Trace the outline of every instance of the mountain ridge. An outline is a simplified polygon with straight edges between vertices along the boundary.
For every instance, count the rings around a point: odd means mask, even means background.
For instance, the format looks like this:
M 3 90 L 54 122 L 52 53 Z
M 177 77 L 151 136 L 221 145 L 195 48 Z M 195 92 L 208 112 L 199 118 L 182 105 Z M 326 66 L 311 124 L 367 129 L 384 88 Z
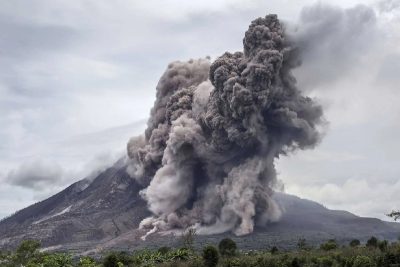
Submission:
M 145 201 L 139 196 L 139 192 L 142 188 L 136 181 L 129 176 L 122 161 L 102 172 L 92 180 L 84 179 L 72 184 L 60 192 L 40 202 L 34 204 L 17 212 L 13 215 L 0 221 L 0 248 L 14 248 L 22 239 L 39 239 L 46 249 L 67 250 L 79 253 L 96 253 L 103 250 L 118 249 L 127 250 L 166 245 L 171 246 L 179 246 L 180 238 L 172 235 L 164 236 L 157 234 L 152 235 L 143 242 L 140 238 L 146 232 L 137 229 L 141 220 L 151 215 L 147 208 Z M 311 244 L 317 244 L 331 238 L 344 241 L 354 238 L 365 240 L 373 235 L 390 240 L 396 239 L 400 233 L 400 224 L 382 221 L 374 218 L 363 218 L 346 211 L 330 210 L 317 202 L 282 193 L 275 193 L 274 198 L 284 212 L 279 222 L 268 223 L 265 227 L 258 227 L 252 234 L 240 237 L 236 237 L 230 233 L 196 237 L 196 247 L 209 243 L 216 243 L 221 238 L 229 236 L 235 240 L 241 249 L 260 249 L 268 247 L 272 244 L 289 249 L 295 247 L 298 238 L 306 238 Z

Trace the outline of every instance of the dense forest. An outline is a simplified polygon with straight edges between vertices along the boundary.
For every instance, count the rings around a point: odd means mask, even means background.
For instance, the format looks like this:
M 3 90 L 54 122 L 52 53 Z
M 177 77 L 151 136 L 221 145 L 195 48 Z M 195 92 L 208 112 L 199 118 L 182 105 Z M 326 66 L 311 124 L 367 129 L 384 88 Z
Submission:
M 349 244 L 340 245 L 333 239 L 321 244 L 317 247 L 310 246 L 305 239 L 298 240 L 297 249 L 292 251 L 282 251 L 277 247 L 273 246 L 263 251 L 240 251 L 233 240 L 227 238 L 220 241 L 216 246 L 208 245 L 201 249 L 195 249 L 192 244 L 195 237 L 195 232 L 189 232 L 182 237 L 182 248 L 175 248 L 161 247 L 157 250 L 146 250 L 126 252 L 108 252 L 103 255 L 91 257 L 87 256 L 76 256 L 63 252 L 48 252 L 40 250 L 40 243 L 34 240 L 24 240 L 15 251 L 0 251 L 0 267 L 7 267 L 87 267 L 121 267 L 125 266 L 158 267 L 185 267 L 214 267 L 218 266 L 225 267 L 393 267 L 400 266 L 400 243 L 396 242 L 391 243 L 372 237 L 364 244 L 357 240 L 352 240 Z

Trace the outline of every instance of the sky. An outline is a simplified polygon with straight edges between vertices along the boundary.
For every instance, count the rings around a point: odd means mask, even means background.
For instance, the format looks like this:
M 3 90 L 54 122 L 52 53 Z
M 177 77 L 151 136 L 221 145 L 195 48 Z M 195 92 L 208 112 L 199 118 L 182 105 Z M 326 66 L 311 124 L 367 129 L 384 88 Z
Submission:
M 294 36 L 303 36 L 305 47 L 302 65 L 294 71 L 299 88 L 322 104 L 325 112 L 324 138 L 315 149 L 297 152 L 281 158 L 275 162 L 286 192 L 319 202 L 329 208 L 347 210 L 358 215 L 386 219 L 385 213 L 400 207 L 400 154 L 400 32 L 400 0 L 368 1 L 344 0 L 337 1 L 291 0 L 246 0 L 161 1 L 95 0 L 77 1 L 43 0 L 39 1 L 5 0 L 0 3 L 0 218 L 56 193 L 72 183 L 88 176 L 93 176 L 123 156 L 128 138 L 144 131 L 149 113 L 155 99 L 155 86 L 169 62 L 210 56 L 213 60 L 226 51 L 241 51 L 243 34 L 252 20 L 270 13 L 276 13 Z

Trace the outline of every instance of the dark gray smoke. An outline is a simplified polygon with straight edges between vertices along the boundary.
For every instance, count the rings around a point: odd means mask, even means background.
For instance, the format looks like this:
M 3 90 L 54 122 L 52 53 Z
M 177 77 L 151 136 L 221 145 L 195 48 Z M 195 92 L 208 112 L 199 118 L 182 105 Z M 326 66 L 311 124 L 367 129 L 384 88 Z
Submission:
M 296 45 L 301 48 L 302 59 L 304 63 L 301 68 L 295 70 L 299 78 L 299 83 L 306 86 L 309 90 L 322 88 L 327 83 L 331 84 L 343 80 L 343 77 L 360 68 L 354 67 L 358 65 L 366 64 L 363 58 L 374 46 L 382 44 L 382 39 L 387 38 L 382 35 L 382 31 L 377 28 L 378 20 L 377 16 L 373 8 L 365 5 L 357 5 L 353 7 L 344 9 L 339 7 L 329 5 L 325 3 L 319 2 L 313 5 L 304 7 L 300 14 L 299 26 L 301 25 L 297 31 L 292 33 L 294 39 L 296 39 Z
M 243 41 L 244 52 L 226 53 L 210 64 L 209 59 L 202 59 L 171 63 L 159 82 L 157 88 L 157 96 L 145 134 L 131 139 L 128 144 L 128 154 L 131 160 L 128 169 L 133 177 L 145 186 L 142 194 L 154 216 L 143 221 L 140 227 L 151 230 L 148 233 L 195 227 L 200 235 L 230 231 L 238 235 L 252 233 L 255 224 L 264 225 L 267 221 L 278 220 L 281 212 L 271 197 L 277 181 L 274 159 L 296 149 L 310 148 L 318 143 L 320 137 L 318 126 L 322 119 L 322 109 L 296 87 L 296 81 L 290 71 L 299 65 L 297 49 L 286 38 L 284 28 L 275 14 L 252 21 Z

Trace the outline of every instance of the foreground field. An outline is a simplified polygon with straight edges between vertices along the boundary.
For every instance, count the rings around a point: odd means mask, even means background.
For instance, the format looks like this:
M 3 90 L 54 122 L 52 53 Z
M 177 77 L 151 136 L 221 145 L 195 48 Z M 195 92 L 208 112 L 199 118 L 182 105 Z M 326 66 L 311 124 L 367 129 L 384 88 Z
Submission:
M 304 239 L 299 239 L 297 251 L 281 251 L 276 247 L 263 251 L 238 251 L 235 242 L 229 239 L 224 239 L 216 246 L 208 245 L 200 251 L 194 251 L 191 246 L 193 240 L 190 236 L 183 239 L 182 248 L 176 249 L 171 249 L 167 247 L 162 247 L 157 250 L 145 250 L 130 252 L 110 252 L 95 258 L 85 256 L 75 257 L 67 253 L 49 253 L 40 251 L 40 243 L 32 240 L 23 241 L 15 251 L 0 252 L 0 267 L 14 267 L 18 266 L 29 267 L 120 267 L 124 266 L 161 267 L 202 267 L 214 267 L 218 266 L 227 267 L 393 267 L 400 266 L 400 243 L 394 243 L 390 244 L 386 241 L 380 241 L 373 237 L 363 246 L 358 240 L 354 240 L 345 246 L 339 246 L 334 239 L 321 244 L 318 248 L 309 247 Z

